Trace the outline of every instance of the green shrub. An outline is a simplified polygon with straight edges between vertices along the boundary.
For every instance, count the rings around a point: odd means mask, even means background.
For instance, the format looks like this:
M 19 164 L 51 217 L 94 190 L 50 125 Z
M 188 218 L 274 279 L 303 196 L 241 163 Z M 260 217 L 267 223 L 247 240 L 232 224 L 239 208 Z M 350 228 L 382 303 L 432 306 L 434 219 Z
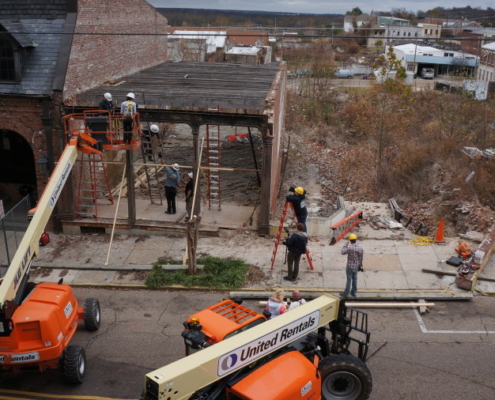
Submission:
M 181 285 L 187 287 L 203 287 L 212 290 L 230 290 L 237 289 L 243 286 L 247 274 L 249 270 L 250 266 L 243 261 L 238 259 L 228 259 L 226 260 L 215 257 L 208 256 L 197 260 L 197 265 L 203 265 L 203 268 L 198 270 L 196 274 L 191 276 L 187 270 L 166 271 L 162 268 L 163 262 L 158 262 L 154 264 L 152 269 L 148 275 L 145 282 L 148 287 L 152 289 L 156 289 L 161 287 L 175 285 Z M 168 264 L 173 264 L 169 261 Z

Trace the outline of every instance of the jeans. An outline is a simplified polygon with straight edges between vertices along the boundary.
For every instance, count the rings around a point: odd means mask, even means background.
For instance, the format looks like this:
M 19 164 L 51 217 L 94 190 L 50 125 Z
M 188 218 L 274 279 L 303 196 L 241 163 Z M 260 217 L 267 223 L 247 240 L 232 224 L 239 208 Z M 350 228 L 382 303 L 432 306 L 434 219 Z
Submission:
M 348 297 L 350 291 L 351 295 L 356 295 L 357 291 L 358 271 L 359 270 L 353 270 L 349 268 L 346 268 L 346 273 L 347 279 L 346 286 L 344 291 L 344 295 Z M 351 282 L 352 284 L 352 290 L 351 287 Z

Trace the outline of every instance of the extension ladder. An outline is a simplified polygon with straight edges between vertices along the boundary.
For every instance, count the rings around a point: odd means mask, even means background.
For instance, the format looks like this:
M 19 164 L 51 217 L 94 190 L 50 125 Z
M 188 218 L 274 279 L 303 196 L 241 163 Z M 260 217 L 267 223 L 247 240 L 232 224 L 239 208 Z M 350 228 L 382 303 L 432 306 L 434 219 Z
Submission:
M 284 229 L 289 237 L 288 229 L 284 227 L 284 223 L 289 207 L 292 211 L 293 217 L 297 222 L 297 218 L 294 209 L 293 204 L 287 201 L 284 206 L 278 230 L 272 255 L 271 264 L 271 269 L 275 268 L 274 267 L 277 252 L 281 241 L 282 233 Z M 310 269 L 314 270 L 313 264 L 310 252 L 308 246 L 306 246 L 306 255 Z
M 355 226 L 359 224 L 363 219 L 363 212 L 357 212 L 339 222 L 331 226 L 331 240 L 329 245 L 333 245 L 337 243 L 341 239 Z
M 102 154 L 90 153 L 92 154 L 82 153 L 81 158 L 79 174 L 78 191 L 75 210 L 76 217 L 91 217 L 98 221 L 98 200 L 104 198 L 109 200 L 110 204 L 114 204 L 113 197 L 106 170 L 103 160 Z
M 208 168 L 208 178 L 207 182 L 208 186 L 208 192 L 209 210 L 212 206 L 217 206 L 219 211 L 221 209 L 221 180 L 220 169 L 214 169 L 220 166 L 221 149 L 220 134 L 220 125 L 216 126 L 216 129 L 210 129 L 210 125 L 206 125 L 206 140 L 207 148 L 206 161 Z M 208 111 L 219 111 L 219 107 L 214 108 L 208 108 Z
M 153 144 L 152 135 L 149 127 L 142 129 L 142 147 L 141 145 L 144 168 L 146 176 L 148 193 L 151 203 L 161 205 L 163 204 L 163 199 L 158 176 L 160 168 L 157 164 L 157 156 Z

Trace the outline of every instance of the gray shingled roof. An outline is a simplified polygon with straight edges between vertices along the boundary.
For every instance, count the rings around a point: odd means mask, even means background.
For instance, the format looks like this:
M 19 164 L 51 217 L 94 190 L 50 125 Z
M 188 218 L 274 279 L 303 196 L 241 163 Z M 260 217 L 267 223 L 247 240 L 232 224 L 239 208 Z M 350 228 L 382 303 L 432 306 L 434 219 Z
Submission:
M 26 49 L 27 55 L 22 66 L 22 82 L 11 84 L 0 83 L 0 94 L 41 95 L 48 95 L 52 93 L 52 86 L 61 43 L 65 24 L 65 18 L 63 19 L 21 19 L 20 21 L 31 39 L 39 46 Z
M 27 18 L 34 19 L 56 19 L 65 18 L 67 11 L 67 6 L 68 0 L 1 0 L 0 15 L 0 19 L 23 19 Z
M 37 45 L 32 39 L 28 32 L 27 32 L 25 28 L 19 20 L 4 20 L 0 19 L 0 25 L 4 27 L 6 31 L 10 33 L 17 41 L 22 47 L 36 47 Z

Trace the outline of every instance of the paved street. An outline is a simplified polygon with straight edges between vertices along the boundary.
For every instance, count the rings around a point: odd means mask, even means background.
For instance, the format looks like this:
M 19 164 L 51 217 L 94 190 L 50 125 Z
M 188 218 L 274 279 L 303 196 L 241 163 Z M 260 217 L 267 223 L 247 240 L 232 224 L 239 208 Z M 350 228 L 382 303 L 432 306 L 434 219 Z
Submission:
M 368 364 L 373 376 L 372 400 L 413 400 L 453 399 L 490 400 L 495 397 L 495 378 L 492 371 L 495 337 L 495 309 L 491 298 L 478 297 L 468 302 L 438 302 L 428 314 L 418 315 L 414 310 L 368 310 L 371 338 L 370 358 Z M 75 292 L 80 301 L 92 296 L 99 298 L 102 306 L 102 325 L 99 331 L 92 333 L 80 328 L 73 343 L 83 345 L 87 350 L 88 370 L 85 382 L 79 386 L 67 386 L 58 372 L 39 373 L 5 374 L 1 376 L 0 398 L 13 398 L 14 394 L 5 390 L 23 391 L 42 395 L 22 394 L 23 399 L 56 398 L 70 399 L 106 397 L 116 399 L 138 399 L 143 386 L 144 374 L 183 356 L 182 322 L 189 315 L 224 298 L 224 293 L 178 292 L 133 290 L 79 289 Z M 258 301 L 245 303 L 256 310 L 261 310 Z

